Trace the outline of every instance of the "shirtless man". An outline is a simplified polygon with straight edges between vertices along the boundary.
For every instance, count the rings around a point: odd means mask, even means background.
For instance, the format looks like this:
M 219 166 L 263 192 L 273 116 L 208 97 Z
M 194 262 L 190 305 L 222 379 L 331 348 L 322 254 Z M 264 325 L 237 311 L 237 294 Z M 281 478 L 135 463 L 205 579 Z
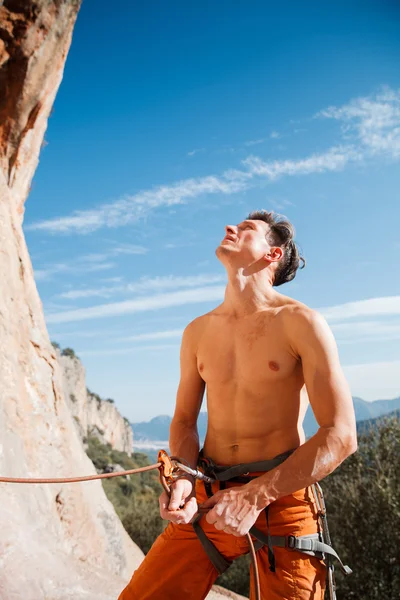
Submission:
M 208 425 L 203 454 L 219 465 L 233 465 L 270 459 L 288 451 L 295 450 L 280 465 L 242 485 L 233 484 L 226 489 L 212 488 L 213 496 L 208 499 L 201 481 L 196 486 L 190 476 L 174 483 L 170 500 L 164 492 L 160 498 L 160 515 L 170 522 L 120 596 L 120 600 L 200 600 L 205 598 L 218 574 L 194 533 L 191 523 L 200 505 L 210 510 L 200 521 L 202 528 L 218 549 L 229 561 L 249 550 L 245 536 L 254 524 L 266 531 L 265 508 L 269 507 L 271 535 L 308 534 L 318 531 L 313 501 L 309 493 L 310 486 L 332 472 L 357 448 L 355 418 L 350 390 L 342 371 L 334 338 L 325 320 L 320 314 L 301 303 L 277 292 L 274 288 L 294 278 L 301 259 L 295 242 L 293 225 L 274 214 L 259 210 L 239 224 L 226 226 L 226 235 L 215 253 L 227 270 L 228 282 L 224 300 L 220 306 L 190 323 L 184 331 L 181 349 L 181 376 L 170 434 L 170 454 L 183 458 L 196 469 L 200 450 L 197 421 L 205 389 L 207 393 Z M 321 600 L 324 595 L 326 569 L 321 559 L 285 548 L 275 549 L 276 568 L 272 570 L 268 550 L 265 546 L 257 552 L 263 600 Z M 317 433 L 306 442 L 302 424 L 309 400 L 319 426 Z

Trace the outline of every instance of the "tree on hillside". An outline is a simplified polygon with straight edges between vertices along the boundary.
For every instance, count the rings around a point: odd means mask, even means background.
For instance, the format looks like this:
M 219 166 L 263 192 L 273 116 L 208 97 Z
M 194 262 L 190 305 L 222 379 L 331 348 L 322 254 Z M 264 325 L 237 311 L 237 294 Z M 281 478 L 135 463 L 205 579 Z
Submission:
M 77 358 L 77 357 L 74 350 L 73 349 L 68 347 L 68 348 L 63 349 L 61 353 L 63 355 L 61 356 L 66 356 L 72 358 Z
M 336 575 L 339 599 L 354 600 L 394 600 L 399 597 L 400 581 L 400 420 L 395 416 L 381 419 L 375 428 L 371 428 L 359 437 L 359 450 L 351 456 L 333 473 L 321 483 L 325 492 L 328 517 L 333 543 L 342 559 L 353 569 L 353 574 L 345 578 L 336 568 Z

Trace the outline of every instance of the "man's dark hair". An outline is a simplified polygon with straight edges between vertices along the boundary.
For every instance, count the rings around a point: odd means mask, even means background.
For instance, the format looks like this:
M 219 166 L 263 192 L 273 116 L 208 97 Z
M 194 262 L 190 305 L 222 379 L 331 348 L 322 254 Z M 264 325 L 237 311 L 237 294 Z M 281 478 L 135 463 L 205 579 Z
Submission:
M 267 240 L 270 245 L 280 247 L 284 250 L 284 254 L 277 267 L 273 285 L 278 286 L 290 281 L 295 277 L 298 268 L 302 268 L 306 265 L 306 261 L 300 254 L 299 249 L 294 240 L 295 232 L 294 226 L 283 216 L 272 211 L 259 210 L 252 212 L 248 215 L 247 219 L 252 220 L 259 220 L 263 221 L 269 225 L 269 229 L 266 235 Z M 301 261 L 303 263 L 301 267 L 300 266 Z

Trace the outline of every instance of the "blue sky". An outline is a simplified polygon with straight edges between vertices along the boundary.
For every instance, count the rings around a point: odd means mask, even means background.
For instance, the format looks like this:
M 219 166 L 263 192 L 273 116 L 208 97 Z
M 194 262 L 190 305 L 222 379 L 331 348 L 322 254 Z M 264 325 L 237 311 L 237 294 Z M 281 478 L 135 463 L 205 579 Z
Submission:
M 254 1 L 115 3 L 86 0 L 79 14 L 64 76 L 49 123 L 39 164 L 26 205 L 24 228 L 51 339 L 75 349 L 86 367 L 88 387 L 102 396 L 113 398 L 121 412 L 133 422 L 173 412 L 178 377 L 180 333 L 190 320 L 218 305 L 223 297 L 226 273 L 214 255 L 227 223 L 239 223 L 250 210 L 264 208 L 286 215 L 293 223 L 308 266 L 279 290 L 323 312 L 333 330 L 352 393 L 367 400 L 390 398 L 400 395 L 400 291 L 398 258 L 400 251 L 400 70 L 400 11 L 395 2 L 276 3 Z

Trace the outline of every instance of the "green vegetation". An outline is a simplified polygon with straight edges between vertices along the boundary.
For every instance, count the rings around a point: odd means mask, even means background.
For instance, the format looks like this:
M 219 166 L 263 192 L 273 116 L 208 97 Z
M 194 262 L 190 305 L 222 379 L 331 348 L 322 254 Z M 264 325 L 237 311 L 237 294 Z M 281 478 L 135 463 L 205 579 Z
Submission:
M 400 583 L 400 420 L 394 416 L 380 419 L 376 426 L 359 436 L 359 449 L 342 464 L 339 468 L 322 482 L 327 506 L 329 525 L 334 547 L 345 563 L 353 569 L 353 574 L 344 578 L 339 569 L 335 569 L 339 600 L 397 600 Z M 166 524 L 159 516 L 158 497 L 161 492 L 157 471 L 124 478 L 115 478 L 103 481 L 104 489 L 126 529 L 136 543 L 146 552 Z M 130 458 L 124 453 L 112 450 L 110 445 L 103 445 L 95 438 L 89 437 L 87 453 L 100 471 L 116 463 L 127 469 L 136 468 L 150 463 L 146 455 L 137 452 Z M 218 579 L 217 583 L 245 596 L 249 594 L 249 555 L 239 559 Z
M 158 471 L 151 471 L 130 476 L 113 478 L 102 480 L 104 490 L 108 498 L 112 503 L 127 532 L 139 547 L 146 553 L 156 538 L 163 530 L 166 524 L 160 517 L 159 512 L 158 498 L 162 491 L 158 476 Z M 97 470 L 102 472 L 109 469 L 111 464 L 119 464 L 123 470 L 128 470 L 143 467 L 151 464 L 145 454 L 134 452 L 131 458 L 124 452 L 113 450 L 110 444 L 102 444 L 95 436 L 88 436 L 85 441 L 88 447 L 86 451 L 89 457 L 93 462 Z
M 57 349 L 61 351 L 61 355 L 69 357 L 73 359 L 78 359 L 78 357 L 73 349 L 68 347 L 63 349 L 61 349 L 60 345 L 56 342 L 55 341 L 51 341 L 51 343 L 54 349 Z
M 98 438 L 98 435 L 96 435 L 96 431 L 101 437 L 105 434 L 104 429 L 101 428 L 96 425 L 94 425 L 88 427 L 88 433 L 89 437 Z
M 72 393 L 71 392 L 70 397 L 71 402 L 76 403 L 77 401 L 77 400 L 76 396 Z
M 353 569 L 353 574 L 346 578 L 336 569 L 337 577 L 338 597 L 357 600 L 394 600 L 398 598 L 400 584 L 400 420 L 394 416 L 381 418 L 376 427 L 369 429 L 359 437 L 359 450 L 342 464 L 340 468 L 324 480 L 327 509 L 333 543 L 342 559 Z
M 86 388 L 87 392 L 87 394 L 91 396 L 92 398 L 96 400 L 97 404 L 97 408 L 100 409 L 101 404 L 103 401 L 103 400 L 98 394 L 93 392 L 88 389 L 90 388 Z M 110 401 L 109 399 L 108 401 Z
M 249 597 L 250 583 L 250 566 L 251 562 L 250 555 L 248 554 L 237 558 L 227 570 L 227 571 L 216 580 L 216 584 L 233 591 L 246 597 Z
M 78 358 L 72 348 L 64 348 L 61 352 L 62 356 L 66 356 L 74 359 L 77 358 Z

